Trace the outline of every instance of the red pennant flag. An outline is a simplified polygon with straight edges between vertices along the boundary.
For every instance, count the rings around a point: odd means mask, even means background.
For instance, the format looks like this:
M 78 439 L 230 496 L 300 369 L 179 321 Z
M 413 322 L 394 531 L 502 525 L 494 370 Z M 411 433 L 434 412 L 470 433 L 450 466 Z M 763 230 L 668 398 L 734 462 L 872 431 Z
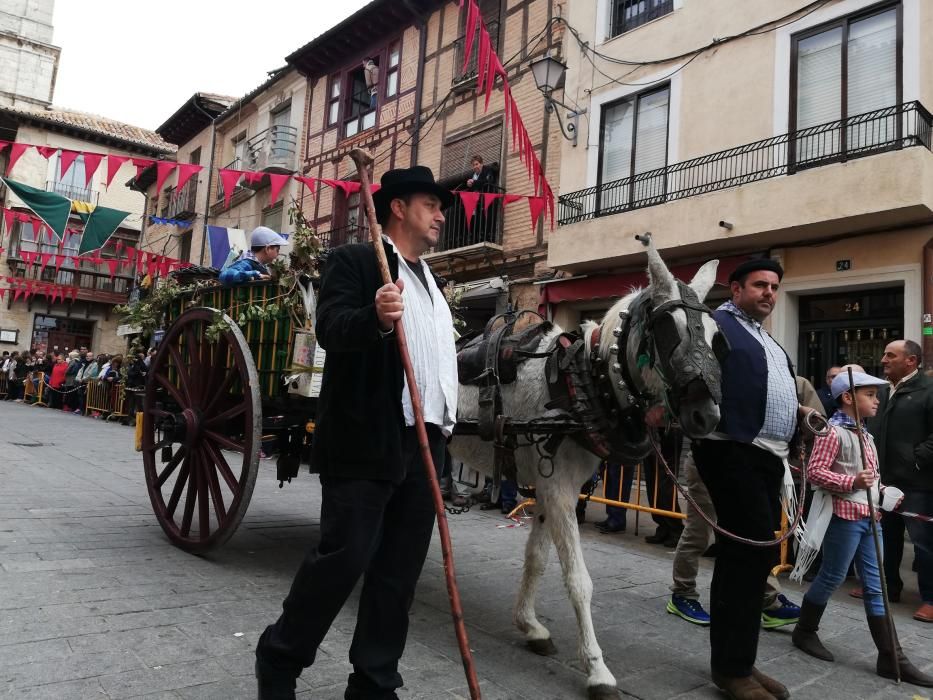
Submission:
M 159 277 L 167 277 L 171 269 L 173 262 L 171 258 L 163 257 L 159 265 Z
M 320 181 L 334 188 L 339 189 L 342 191 L 345 197 L 349 197 L 353 193 L 360 191 L 360 182 L 342 180 L 328 179 L 321 179 Z
M 528 197 L 529 208 L 531 216 L 532 228 L 534 229 L 537 225 L 546 203 L 544 197 Z
M 371 183 L 370 187 L 372 195 L 373 194 L 374 194 L 380 190 L 381 188 L 381 184 L 377 183 Z
M 465 34 L 464 62 L 461 72 L 466 72 L 472 53 L 474 38 L 476 31 L 477 21 L 479 18 L 479 9 L 472 0 L 467 0 L 467 18 L 465 24 L 466 29 Z
M 23 212 L 16 212 L 16 219 L 22 223 L 31 223 L 32 219 L 31 215 Z
M 269 173 L 270 185 L 269 206 L 275 204 L 279 197 L 281 190 L 288 181 L 291 176 L 286 174 L 275 174 Z
M 77 296 L 79 291 L 78 287 L 71 287 L 70 291 L 71 293 L 71 298 L 72 302 L 76 301 Z
M 256 184 L 260 183 L 265 174 L 260 172 L 248 171 L 243 171 L 244 181 L 248 184 Z
M 161 193 L 165 181 L 169 174 L 177 167 L 177 163 L 172 161 L 158 161 L 156 164 L 157 175 L 156 182 L 156 194 Z
M 126 254 L 125 263 L 131 266 L 134 264 L 137 250 L 133 247 L 128 245 L 126 247 Z
M 225 207 L 229 208 L 231 199 L 235 188 L 240 178 L 243 174 L 242 171 L 227 169 L 220 169 L 219 174 L 224 194 Z
M 461 199 L 463 205 L 467 227 L 471 226 L 470 225 L 479 200 L 482 193 L 462 191 L 458 193 Z
M 484 212 L 488 212 L 489 206 L 497 200 L 502 198 L 504 196 L 502 194 L 494 193 L 486 193 L 483 195 L 484 205 Z
M 50 228 L 46 228 L 46 234 L 48 239 L 52 244 L 58 241 L 57 237 L 54 231 Z M 74 233 L 66 231 L 66 233 Z
M 7 147 L 10 145 L 10 141 L 0 140 L 0 152 L 1 152 Z
M 484 111 L 488 111 L 491 93 L 494 87 L 496 77 L 501 76 L 504 84 L 506 80 L 506 74 L 499 58 L 494 50 L 490 50 L 489 67 L 487 73 L 487 78 L 485 104 Z
M 477 71 L 477 93 L 481 94 L 484 89 L 486 77 L 486 72 L 488 64 L 488 57 L 492 47 L 490 38 L 484 26 L 480 23 Z
M 120 168 L 129 158 L 128 156 L 113 155 L 112 154 L 107 156 L 108 161 L 107 168 L 107 172 L 106 187 L 109 187 L 114 177 Z
M 60 269 L 66 260 L 66 256 L 61 254 L 55 254 L 55 265 L 56 277 Z
M 8 177 L 12 169 L 19 159 L 29 146 L 28 144 L 16 143 L 12 143 L 10 149 L 9 160 L 6 173 Z
M 34 235 L 34 240 L 39 242 L 41 231 L 43 224 L 41 220 L 37 218 L 32 218 L 31 223 Z
M 18 286 L 15 288 L 14 297 L 14 302 L 18 300 L 23 293 L 23 289 Z
M 147 255 L 146 268 L 147 273 L 150 277 L 154 277 L 158 266 L 159 255 L 150 252 L 145 255 Z
M 176 194 L 180 191 L 192 176 L 202 170 L 203 166 L 195 164 L 186 164 L 182 163 L 178 164 L 177 175 Z
M 21 251 L 21 256 L 27 267 L 31 267 L 34 261 L 35 257 L 37 253 L 32 251 Z
M 38 146 L 38 145 L 34 147 L 44 158 L 48 159 L 58 151 L 58 147 L 48 146 Z
M 7 290 L 3 288 L 0 288 L 0 300 L 3 300 L 6 292 Z
M 53 256 L 53 253 L 42 253 L 40 257 L 40 270 L 47 266 L 50 262 Z
M 83 152 L 86 183 L 86 187 L 89 188 L 100 163 L 104 157 L 104 154 L 85 152 Z
M 116 275 L 118 266 L 118 259 L 107 259 L 107 263 L 109 270 L 109 275 L 112 279 Z
M 13 228 L 15 216 L 15 211 L 8 209 L 3 209 L 3 217 L 5 228 L 7 233 L 11 234 Z
M 524 195 L 506 194 L 503 197 L 503 207 L 511 203 L 524 199 L 525 197 Z
M 65 175 L 79 155 L 79 152 L 66 149 L 62 149 L 60 159 L 60 180 L 64 180 Z
M 317 179 L 312 177 L 296 176 L 295 175 L 294 179 L 299 182 L 303 184 L 306 188 L 308 192 L 312 197 L 316 197 Z
M 150 167 L 155 164 L 155 161 L 149 159 L 135 158 L 131 158 L 131 162 L 136 168 L 136 178 L 139 178 L 144 171 Z

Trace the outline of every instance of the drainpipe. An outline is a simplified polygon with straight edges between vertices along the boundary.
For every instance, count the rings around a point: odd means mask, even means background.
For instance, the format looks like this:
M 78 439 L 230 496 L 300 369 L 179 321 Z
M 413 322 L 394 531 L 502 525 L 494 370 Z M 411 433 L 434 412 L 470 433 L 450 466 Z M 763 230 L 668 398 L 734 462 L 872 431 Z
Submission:
M 205 204 L 203 218 L 202 238 L 199 256 L 199 265 L 203 266 L 204 262 L 206 241 L 208 237 L 208 223 L 209 211 L 211 203 L 211 196 L 210 191 L 212 183 L 213 169 L 215 157 L 216 135 L 216 118 L 211 115 L 200 107 L 197 103 L 197 95 L 194 98 L 194 106 L 211 120 L 212 133 L 211 136 L 211 141 Z
M 921 343 L 922 349 L 922 366 L 928 369 L 933 367 L 933 237 L 924 245 L 922 269 L 922 339 Z M 905 328 L 905 337 L 909 336 Z
M 412 6 L 409 0 L 405 0 L 405 4 L 420 21 L 419 34 L 418 65 L 416 79 L 416 91 L 414 107 L 415 120 L 413 127 L 413 139 L 411 149 L 411 165 L 418 164 L 418 158 L 420 139 L 422 96 L 424 88 L 425 59 L 427 40 L 427 18 L 416 11 Z

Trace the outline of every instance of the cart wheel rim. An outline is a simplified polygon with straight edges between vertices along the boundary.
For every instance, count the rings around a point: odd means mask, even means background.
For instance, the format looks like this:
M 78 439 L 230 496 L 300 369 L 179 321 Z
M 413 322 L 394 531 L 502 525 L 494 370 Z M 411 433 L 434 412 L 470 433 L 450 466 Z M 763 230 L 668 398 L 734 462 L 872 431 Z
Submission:
M 245 514 L 255 484 L 261 440 L 261 404 L 257 370 L 243 333 L 231 318 L 212 308 L 194 308 L 183 313 L 169 328 L 150 366 L 143 405 L 142 451 L 147 488 L 156 518 L 171 542 L 191 552 L 206 552 L 224 543 L 234 532 Z M 207 340 L 206 329 L 219 321 L 221 329 L 214 341 Z

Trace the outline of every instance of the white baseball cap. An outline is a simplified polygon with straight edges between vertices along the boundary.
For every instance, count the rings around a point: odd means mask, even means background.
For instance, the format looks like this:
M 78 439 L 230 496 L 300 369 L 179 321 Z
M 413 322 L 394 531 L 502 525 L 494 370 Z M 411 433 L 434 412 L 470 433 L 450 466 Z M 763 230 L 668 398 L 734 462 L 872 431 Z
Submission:
M 287 245 L 288 241 L 270 228 L 263 226 L 259 226 L 252 231 L 250 235 L 250 247 L 281 246 Z
M 885 386 L 889 384 L 886 380 L 875 377 L 863 372 L 852 371 L 852 380 L 854 388 L 873 386 Z M 841 372 L 832 380 L 831 387 L 831 393 L 833 398 L 837 398 L 845 392 L 850 390 L 849 376 L 848 372 Z

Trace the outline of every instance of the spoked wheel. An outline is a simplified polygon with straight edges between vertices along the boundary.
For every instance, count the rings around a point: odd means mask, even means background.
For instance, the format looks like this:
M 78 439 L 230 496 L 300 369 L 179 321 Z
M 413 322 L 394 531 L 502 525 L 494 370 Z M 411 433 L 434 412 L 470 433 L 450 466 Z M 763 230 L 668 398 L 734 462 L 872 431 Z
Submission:
M 195 308 L 185 312 L 171 325 L 152 361 L 147 380 L 143 411 L 142 451 L 148 491 L 156 517 L 169 539 L 181 548 L 194 553 L 204 553 L 223 544 L 235 532 L 249 504 L 257 476 L 262 423 L 258 376 L 246 339 L 234 321 L 223 314 L 222 331 L 211 341 L 206 331 L 219 317 L 215 309 Z

